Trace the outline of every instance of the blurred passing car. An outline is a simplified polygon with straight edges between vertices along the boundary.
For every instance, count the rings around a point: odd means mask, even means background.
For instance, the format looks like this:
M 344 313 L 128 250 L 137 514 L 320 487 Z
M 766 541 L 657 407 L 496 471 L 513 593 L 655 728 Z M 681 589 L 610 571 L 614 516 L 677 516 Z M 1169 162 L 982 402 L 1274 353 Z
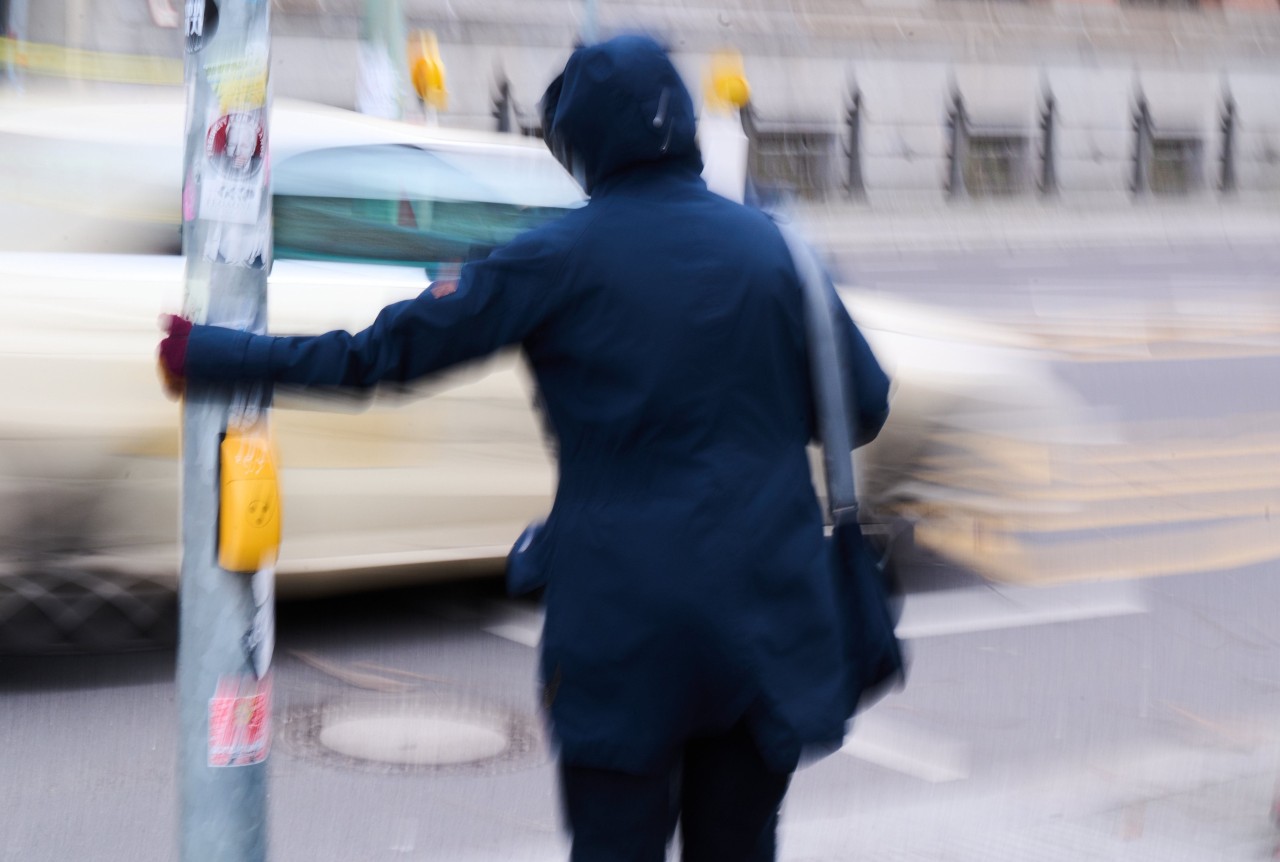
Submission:
M 158 313 L 181 307 L 184 261 L 179 255 L 183 109 L 179 94 L 145 100 L 87 104 L 29 97 L 0 104 L 0 523 L 0 652 L 135 647 L 169 636 L 178 554 L 179 407 L 163 398 L 154 369 Z M 274 420 L 282 460 L 285 534 L 277 575 L 282 596 L 315 595 L 493 570 L 527 522 L 546 513 L 555 472 L 535 411 L 528 377 L 515 351 L 410 388 L 383 388 L 366 398 L 278 396 Z M 330 108 L 281 101 L 274 108 L 271 131 L 275 259 L 269 290 L 270 328 L 280 334 L 364 328 L 384 304 L 420 294 L 441 264 L 467 259 L 583 202 L 580 190 L 536 140 L 393 123 Z M 954 503 L 930 458 L 938 445 L 987 431 L 993 415 L 1008 427 L 1048 428 L 1075 409 L 1073 400 L 1013 334 L 921 307 L 846 291 L 848 305 L 895 380 L 893 415 L 884 433 L 860 455 L 862 494 L 868 511 L 917 512 Z

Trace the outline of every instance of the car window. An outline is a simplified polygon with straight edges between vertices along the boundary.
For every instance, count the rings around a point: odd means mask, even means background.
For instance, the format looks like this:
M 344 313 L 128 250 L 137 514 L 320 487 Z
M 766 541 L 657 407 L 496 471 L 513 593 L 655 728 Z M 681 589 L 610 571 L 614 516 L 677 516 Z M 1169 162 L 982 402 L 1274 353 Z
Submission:
M 293 156 L 273 168 L 275 256 L 279 258 L 321 259 L 422 265 L 472 259 L 583 202 L 582 193 L 564 171 L 545 153 L 519 148 L 488 147 L 472 151 L 431 150 L 411 145 L 373 145 L 320 150 Z

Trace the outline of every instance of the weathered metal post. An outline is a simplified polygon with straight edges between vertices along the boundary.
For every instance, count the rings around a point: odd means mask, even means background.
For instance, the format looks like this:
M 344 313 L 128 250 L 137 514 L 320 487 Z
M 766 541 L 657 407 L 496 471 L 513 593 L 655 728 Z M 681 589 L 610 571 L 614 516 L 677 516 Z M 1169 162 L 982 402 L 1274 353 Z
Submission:
M 183 408 L 182 547 L 177 683 L 180 721 L 180 859 L 184 862 L 260 862 L 267 857 L 266 764 L 270 732 L 270 655 L 273 624 L 272 575 L 269 567 L 252 576 L 222 569 L 219 562 L 220 473 L 222 441 L 226 429 L 262 428 L 269 394 L 189 383 Z M 195 320 L 259 332 L 265 331 L 267 275 L 271 264 L 271 200 L 267 184 L 269 153 L 269 0 L 187 0 L 183 24 L 186 47 L 187 116 L 183 195 L 183 244 L 186 261 L 185 315 Z
M 1221 191 L 1226 195 L 1234 194 L 1237 190 L 1237 182 L 1235 164 L 1235 145 L 1237 118 L 1235 101 L 1230 92 L 1225 92 L 1221 120 L 1222 142 L 1221 169 Z
M 968 156 L 969 125 L 963 98 L 958 89 L 952 91 L 952 104 L 948 114 L 948 122 L 950 137 L 948 196 L 952 201 L 963 200 L 968 197 L 964 171 Z
M 12 0 L 7 9 L 7 20 L 0 20 L 0 37 L 8 37 L 14 41 L 6 68 L 10 84 L 19 89 L 23 86 L 23 71 L 17 59 L 27 38 L 28 0 Z
M 854 200 L 865 200 L 866 194 L 861 155 L 862 97 L 860 89 L 855 86 L 852 93 L 847 120 L 849 128 L 849 139 L 847 152 L 848 160 L 848 174 L 847 191 L 850 198 Z
M 499 77 L 496 93 L 493 98 L 493 107 L 491 114 L 496 121 L 496 130 L 501 133 L 510 133 L 513 127 L 512 116 L 514 112 L 509 79 L 504 74 Z
M 357 111 L 389 119 L 402 119 L 404 115 L 404 102 L 410 95 L 405 23 L 401 0 L 365 0 L 360 29 L 356 102 Z
M 1056 99 L 1052 93 L 1046 90 L 1043 95 L 1040 123 L 1042 137 L 1041 152 L 1041 168 L 1040 189 L 1043 196 L 1051 197 L 1058 193 L 1058 183 L 1056 171 L 1056 152 L 1055 145 L 1056 123 Z
M 1132 190 L 1136 198 L 1145 198 L 1151 193 L 1151 163 L 1154 145 L 1154 130 L 1150 109 L 1144 93 L 1138 93 L 1132 125 L 1134 132 L 1134 160 L 1132 182 Z

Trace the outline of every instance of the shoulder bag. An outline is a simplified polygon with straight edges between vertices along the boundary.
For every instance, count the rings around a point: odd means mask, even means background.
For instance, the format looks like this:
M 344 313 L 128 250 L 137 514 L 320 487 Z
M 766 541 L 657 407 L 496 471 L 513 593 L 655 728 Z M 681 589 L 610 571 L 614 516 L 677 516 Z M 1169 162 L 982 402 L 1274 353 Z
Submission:
M 870 705 L 906 678 L 903 652 L 894 630 L 900 609 L 881 564 L 861 529 L 852 455 L 853 448 L 845 381 L 851 367 L 843 356 L 832 303 L 839 302 L 813 252 L 788 225 L 779 225 L 804 290 L 806 330 L 819 436 L 823 449 L 828 512 L 832 525 L 831 541 L 839 572 L 835 591 L 845 627 L 848 709 L 849 716 Z

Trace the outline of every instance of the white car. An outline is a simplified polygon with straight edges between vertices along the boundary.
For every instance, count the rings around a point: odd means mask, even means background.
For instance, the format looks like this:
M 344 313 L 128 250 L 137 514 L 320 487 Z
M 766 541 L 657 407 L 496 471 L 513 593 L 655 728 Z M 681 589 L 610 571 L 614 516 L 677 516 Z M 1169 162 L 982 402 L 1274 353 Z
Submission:
M 178 559 L 179 406 L 163 398 L 155 370 L 158 314 L 181 307 L 184 260 L 179 255 L 182 105 L 177 93 L 113 103 L 24 99 L 0 103 L 0 446 L 0 651 L 131 647 L 168 636 Z M 406 390 L 380 390 L 368 399 L 278 397 L 273 417 L 283 468 L 284 539 L 278 569 L 281 595 L 312 595 L 493 570 L 527 522 L 546 513 L 556 480 L 522 365 L 514 352 Z M 362 328 L 388 302 L 416 295 L 429 285 L 431 264 L 479 252 L 582 202 L 581 193 L 538 141 L 389 122 L 321 106 L 279 102 L 271 122 L 275 261 L 269 284 L 270 329 L 284 334 Z M 928 458 L 937 446 L 989 431 L 993 417 L 1033 439 L 1077 408 L 1072 398 L 1016 336 L 960 317 L 848 291 L 845 299 L 896 383 L 890 424 L 858 462 L 865 508 L 912 515 L 962 505 Z

